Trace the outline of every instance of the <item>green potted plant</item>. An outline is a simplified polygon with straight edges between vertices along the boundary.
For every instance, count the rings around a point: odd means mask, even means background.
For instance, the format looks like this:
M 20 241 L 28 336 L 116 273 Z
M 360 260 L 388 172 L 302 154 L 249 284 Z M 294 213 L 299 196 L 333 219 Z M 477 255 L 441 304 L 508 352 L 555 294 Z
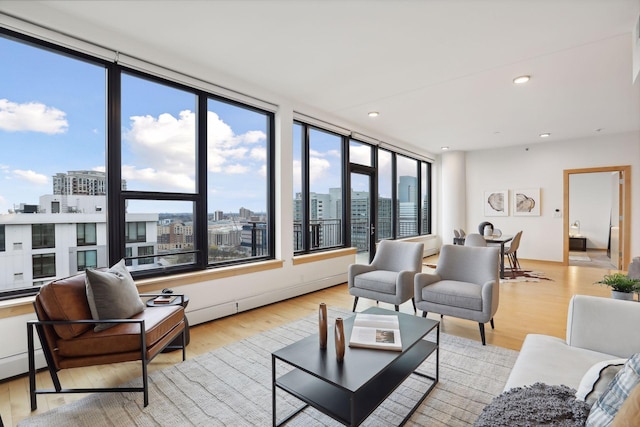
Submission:
M 611 287 L 612 298 L 617 299 L 633 300 L 633 294 L 640 290 L 640 279 L 631 278 L 622 273 L 614 273 L 603 276 L 605 277 L 596 283 L 605 285 Z

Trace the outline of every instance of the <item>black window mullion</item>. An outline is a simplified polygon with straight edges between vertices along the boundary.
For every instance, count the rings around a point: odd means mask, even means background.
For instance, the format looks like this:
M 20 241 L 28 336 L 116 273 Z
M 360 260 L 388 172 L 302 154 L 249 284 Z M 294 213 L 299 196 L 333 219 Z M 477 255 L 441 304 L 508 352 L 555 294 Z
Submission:
M 310 243 L 311 240 L 309 235 L 310 231 L 310 220 L 309 216 L 310 212 L 310 183 L 309 168 L 310 132 L 309 126 L 305 124 L 302 124 L 303 132 L 302 150 L 301 151 L 302 183 L 301 206 L 302 211 L 301 232 L 303 252 L 309 252 L 311 248 Z
M 207 134 L 208 124 L 207 119 L 208 105 L 207 96 L 199 92 L 197 100 L 196 154 L 196 197 L 194 207 L 194 248 L 197 252 L 196 259 L 196 263 L 197 267 L 203 269 L 207 267 L 208 263 L 208 250 L 209 246 L 208 237 L 208 198 L 207 189 L 208 185 L 207 168 L 208 161 L 207 152 L 208 145 Z
M 107 227 L 109 239 L 107 238 L 109 265 L 113 265 L 125 256 L 125 201 L 123 197 L 121 185 L 122 180 L 121 169 L 121 71 L 114 63 L 106 67 L 107 77 L 107 134 L 106 149 L 107 157 L 106 161 L 107 179 Z

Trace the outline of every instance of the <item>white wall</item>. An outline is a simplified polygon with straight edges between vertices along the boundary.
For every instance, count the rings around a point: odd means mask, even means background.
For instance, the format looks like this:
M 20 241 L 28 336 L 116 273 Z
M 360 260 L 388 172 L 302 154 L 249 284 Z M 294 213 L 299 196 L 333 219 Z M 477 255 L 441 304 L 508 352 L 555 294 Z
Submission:
M 570 141 L 537 143 L 526 146 L 469 152 L 466 155 L 466 166 L 467 210 L 466 225 L 469 230 L 476 229 L 480 222 L 488 220 L 508 235 L 524 230 L 518 253 L 520 258 L 561 262 L 563 257 L 563 219 L 553 217 L 554 209 L 563 210 L 563 170 L 570 169 L 627 165 L 631 165 L 632 212 L 631 219 L 631 257 L 640 255 L 640 133 L 607 135 Z M 488 189 L 521 189 L 541 188 L 541 215 L 537 217 L 524 217 L 511 215 L 506 217 L 485 217 L 483 213 L 483 192 Z

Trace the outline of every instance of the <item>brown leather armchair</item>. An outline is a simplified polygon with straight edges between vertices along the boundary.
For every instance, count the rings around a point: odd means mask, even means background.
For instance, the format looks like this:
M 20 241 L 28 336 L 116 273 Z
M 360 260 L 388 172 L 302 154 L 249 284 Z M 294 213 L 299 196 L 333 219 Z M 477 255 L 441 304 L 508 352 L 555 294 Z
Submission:
M 186 356 L 184 309 L 181 305 L 176 305 L 148 308 L 128 319 L 93 320 L 86 294 L 85 281 L 85 273 L 54 281 L 42 286 L 34 302 L 35 310 L 38 320 L 27 321 L 30 397 L 32 411 L 37 408 L 36 395 L 48 393 L 128 392 L 142 392 L 144 396 L 144 406 L 148 406 L 148 391 L 147 364 L 165 348 L 181 348 L 183 361 Z M 57 372 L 62 369 L 114 363 L 141 360 L 142 377 L 143 387 L 88 388 L 62 389 Z M 36 389 L 36 381 L 34 334 L 34 326 L 38 334 L 44 355 L 55 389 Z M 100 332 L 94 332 L 95 323 L 116 323 L 116 325 Z M 175 347 L 171 342 L 182 335 L 182 345 Z M 157 294 L 142 294 L 141 296 L 157 296 Z

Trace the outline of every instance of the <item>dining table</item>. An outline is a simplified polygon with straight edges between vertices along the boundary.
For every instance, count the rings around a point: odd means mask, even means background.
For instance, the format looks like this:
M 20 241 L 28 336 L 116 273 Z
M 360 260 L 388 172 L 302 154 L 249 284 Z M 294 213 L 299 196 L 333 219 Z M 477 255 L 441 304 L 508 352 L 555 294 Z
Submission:
M 483 236 L 486 241 L 488 245 L 491 244 L 500 244 L 500 278 L 504 280 L 504 264 L 505 248 L 505 244 L 512 240 L 514 236 L 512 235 L 492 235 L 488 236 Z

